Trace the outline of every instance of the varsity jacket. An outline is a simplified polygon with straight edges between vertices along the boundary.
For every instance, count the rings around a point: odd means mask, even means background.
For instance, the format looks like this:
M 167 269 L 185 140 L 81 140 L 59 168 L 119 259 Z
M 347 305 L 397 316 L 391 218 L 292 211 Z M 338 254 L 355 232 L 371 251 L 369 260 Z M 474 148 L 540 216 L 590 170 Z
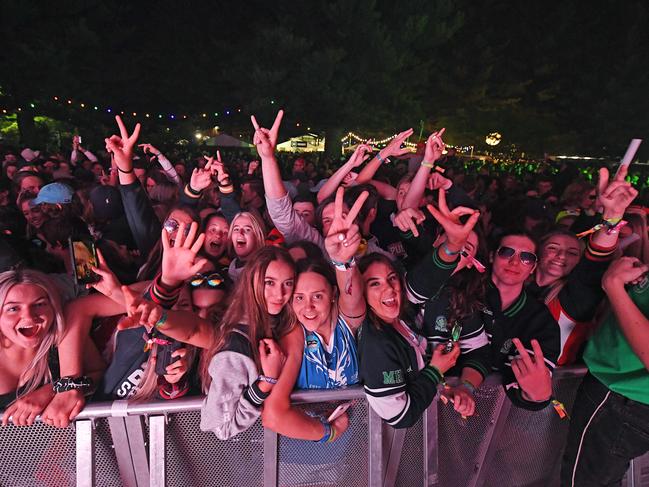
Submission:
M 609 265 L 616 247 L 608 248 L 600 247 L 593 243 L 591 238 L 587 243 L 584 255 L 564 282 L 539 287 L 534 281 L 526 287 L 529 295 L 546 304 L 560 328 L 560 354 L 557 365 L 569 365 L 575 362 L 584 343 L 593 332 L 595 327 L 592 321 L 597 307 L 603 298 L 604 293 L 601 287 L 601 280 Z
M 487 335 L 490 341 L 492 365 L 494 370 L 501 372 L 503 379 L 503 385 L 508 396 L 514 405 L 531 410 L 539 410 L 544 408 L 549 404 L 550 400 L 542 402 L 534 402 L 524 399 L 511 367 L 511 361 L 519 355 L 511 339 L 519 338 L 526 350 L 533 356 L 531 344 L 532 339 L 537 339 L 543 352 L 545 364 L 552 372 L 555 368 L 560 349 L 560 338 L 559 327 L 547 308 L 543 304 L 529 296 L 524 288 L 521 293 L 515 301 L 505 310 L 501 310 L 502 305 L 499 292 L 495 285 L 490 284 L 487 293 L 487 308 L 483 311 L 489 318 L 485 324 Z
M 407 293 L 409 301 L 417 306 L 416 331 L 426 337 L 427 343 L 427 358 L 429 359 L 437 345 L 448 342 L 454 323 L 448 323 L 450 289 L 440 287 L 448 280 L 457 263 L 448 264 L 440 260 L 435 249 L 432 254 L 427 257 L 407 274 Z M 463 367 L 471 367 L 480 373 L 484 378 L 491 370 L 489 341 L 485 330 L 483 313 L 477 313 L 461 321 L 461 331 L 459 339 L 461 354 L 455 366 L 447 372 L 447 375 L 460 375 Z
M 211 379 L 210 387 L 201 409 L 201 420 L 200 427 L 202 431 L 211 431 L 221 440 L 226 440 L 249 428 L 261 416 L 261 406 L 270 393 L 265 393 L 260 390 L 257 383 L 259 373 L 254 361 L 250 342 L 245 331 L 248 326 L 240 325 L 228 338 L 226 346 L 213 357 L 208 368 Z

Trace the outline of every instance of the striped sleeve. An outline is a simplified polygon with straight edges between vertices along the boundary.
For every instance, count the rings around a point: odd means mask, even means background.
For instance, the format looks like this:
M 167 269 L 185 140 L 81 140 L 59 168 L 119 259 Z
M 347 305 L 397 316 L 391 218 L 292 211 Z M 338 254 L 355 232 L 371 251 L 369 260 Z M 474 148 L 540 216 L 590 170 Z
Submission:
M 409 301 L 415 304 L 421 304 L 437 295 L 443 287 L 457 266 L 459 259 L 451 263 L 444 262 L 439 256 L 437 248 L 433 248 L 433 250 L 420 262 L 409 271 L 406 276 L 406 288 Z

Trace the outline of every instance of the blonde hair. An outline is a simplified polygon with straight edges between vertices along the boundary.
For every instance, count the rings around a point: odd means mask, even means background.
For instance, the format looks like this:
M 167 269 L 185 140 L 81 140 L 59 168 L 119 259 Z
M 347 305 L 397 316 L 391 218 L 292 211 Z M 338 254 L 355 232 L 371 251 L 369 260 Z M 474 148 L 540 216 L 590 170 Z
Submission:
M 53 380 L 48 361 L 50 350 L 59 343 L 64 333 L 64 320 L 61 299 L 56 290 L 56 285 L 44 274 L 37 271 L 24 269 L 26 270 L 13 270 L 0 273 L 0 313 L 10 291 L 15 285 L 26 284 L 37 286 L 45 292 L 54 312 L 53 322 L 45 324 L 45 334 L 37 348 L 34 356 L 28 367 L 23 371 L 18 380 L 17 395 L 22 396 Z
M 231 255 L 234 251 L 232 240 L 233 230 L 236 224 L 236 220 L 243 216 L 249 217 L 253 231 L 252 234 L 256 241 L 253 252 L 259 249 L 265 245 L 265 227 L 262 221 L 254 214 L 250 212 L 239 212 L 234 217 L 230 223 L 228 233 L 228 251 Z

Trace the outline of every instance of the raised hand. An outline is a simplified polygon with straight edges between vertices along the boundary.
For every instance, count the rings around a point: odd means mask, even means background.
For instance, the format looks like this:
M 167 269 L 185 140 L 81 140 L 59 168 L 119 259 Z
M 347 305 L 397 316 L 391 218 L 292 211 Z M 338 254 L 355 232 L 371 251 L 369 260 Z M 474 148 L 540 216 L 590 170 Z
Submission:
M 445 191 L 441 188 L 438 193 L 438 209 L 430 204 L 426 206 L 428 210 L 444 229 L 447 237 L 446 246 L 452 251 L 460 251 L 463 247 L 470 233 L 479 219 L 479 211 L 464 207 L 456 207 L 453 211 L 449 210 L 446 200 Z M 461 216 L 470 215 L 470 216 L 464 225 L 460 220 Z
M 133 149 L 138 139 L 141 127 L 139 123 L 136 124 L 132 134 L 129 135 L 123 122 L 119 115 L 115 117 L 120 131 L 120 136 L 115 135 L 105 139 L 106 149 L 113 154 L 118 168 L 123 172 L 130 172 L 132 169 L 132 163 Z
M 411 231 L 415 237 L 419 237 L 419 232 L 417 226 L 418 225 L 425 221 L 425 215 L 421 210 L 413 208 L 406 208 L 398 212 L 393 221 L 393 225 L 397 227 L 403 232 Z
M 397 157 L 405 154 L 410 152 L 410 149 L 407 147 L 401 147 L 405 140 L 410 137 L 413 133 L 413 129 L 411 128 L 407 130 L 400 133 L 394 138 L 390 141 L 386 147 L 380 150 L 379 155 L 384 159 L 387 157 Z
M 437 345 L 430 360 L 430 364 L 438 369 L 441 373 L 445 373 L 454 366 L 460 355 L 460 348 L 458 342 L 453 342 L 453 347 L 449 353 L 445 353 L 446 344 L 441 344 Z
M 512 340 L 518 351 L 519 356 L 513 359 L 511 363 L 512 370 L 523 393 L 523 397 L 529 400 L 537 402 L 548 400 L 552 394 L 552 383 L 550 371 L 544 362 L 544 356 L 539 342 L 535 339 L 531 340 L 533 352 L 533 358 L 524 347 L 518 337 Z
M 351 171 L 345 175 L 341 183 L 342 187 L 351 187 L 355 185 L 356 184 L 356 180 L 358 176 L 358 173 Z
M 259 161 L 255 160 L 251 161 L 250 161 L 248 165 L 248 175 L 253 175 L 258 168 L 259 166 Z
M 148 153 L 152 154 L 154 156 L 159 156 L 162 152 L 156 148 L 151 144 L 147 143 L 137 145 L 143 150 L 144 154 Z
M 373 152 L 371 145 L 367 144 L 359 144 L 354 151 L 348 162 L 355 168 L 361 165 L 369 159 L 369 155 Z
M 261 128 L 253 114 L 250 118 L 255 129 L 255 133 L 253 138 L 253 142 L 257 148 L 257 151 L 260 157 L 264 158 L 268 158 L 273 156 L 277 143 L 279 130 L 284 113 L 283 110 L 279 110 L 271 129 Z
M 163 315 L 164 311 L 162 307 L 151 301 L 144 299 L 141 295 L 137 295 L 126 286 L 122 286 L 122 290 L 127 317 L 120 321 L 117 328 L 120 330 L 142 326 L 146 327 L 150 332 Z
M 348 262 L 356 253 L 361 240 L 359 228 L 354 222 L 363 205 L 369 194 L 367 191 L 363 191 L 353 205 L 347 215 L 344 215 L 343 204 L 344 189 L 339 187 L 336 193 L 334 205 L 334 216 L 327 235 L 325 239 L 325 247 L 331 259 L 337 262 L 344 263 Z
M 621 257 L 610 264 L 602 279 L 602 287 L 606 290 L 615 285 L 623 286 L 627 284 L 635 284 L 642 280 L 649 270 L 649 266 L 643 263 L 638 259 L 634 257 Z
M 107 265 L 102 253 L 99 249 L 97 249 L 98 267 L 91 267 L 91 270 L 101 278 L 100 280 L 94 283 L 87 284 L 85 288 L 94 288 L 99 292 L 112 299 L 119 299 L 119 294 L 121 290 L 121 284 L 117 277 Z
M 433 163 L 440 158 L 445 147 L 442 137 L 445 131 L 445 128 L 443 128 L 437 132 L 432 133 L 427 140 L 424 155 L 423 162 L 429 163 Z
M 437 190 L 441 188 L 448 192 L 453 183 L 451 180 L 445 177 L 437 171 L 433 171 L 430 175 L 428 179 L 427 184 L 428 189 L 432 191 Z
M 171 287 L 177 287 L 203 269 L 207 262 L 206 258 L 198 258 L 197 255 L 203 245 L 205 238 L 205 233 L 198 234 L 198 223 L 192 222 L 189 231 L 185 237 L 186 224 L 181 222 L 172 246 L 168 232 L 163 228 L 161 235 L 163 248 L 162 265 L 162 283 Z
M 216 169 L 215 168 L 214 159 L 210 157 L 204 156 L 207 160 L 207 162 L 203 168 L 197 167 L 193 170 L 190 179 L 190 188 L 195 191 L 199 192 L 202 191 L 210 186 L 212 182 L 212 177 Z
M 638 193 L 629 182 L 625 181 L 628 170 L 628 166 L 621 166 L 618 172 L 612 181 L 609 181 L 609 171 L 605 168 L 599 169 L 598 194 L 598 199 L 597 206 L 603 208 L 602 214 L 605 219 L 611 219 L 622 218 L 626 209 L 632 202 L 636 198 Z

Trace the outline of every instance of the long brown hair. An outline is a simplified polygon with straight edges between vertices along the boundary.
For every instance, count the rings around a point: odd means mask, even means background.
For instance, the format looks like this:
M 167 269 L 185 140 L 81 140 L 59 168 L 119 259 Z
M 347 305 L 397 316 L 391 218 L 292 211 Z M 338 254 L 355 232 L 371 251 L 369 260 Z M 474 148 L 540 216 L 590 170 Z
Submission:
M 239 325 L 243 324 L 247 325 L 247 337 L 251 344 L 252 356 L 258 369 L 262 370 L 258 350 L 258 342 L 264 338 L 280 338 L 290 331 L 297 322 L 288 302 L 277 317 L 269 315 L 264 293 L 266 271 L 271 262 L 276 261 L 287 263 L 294 269 L 294 263 L 287 250 L 273 246 L 264 246 L 251 255 L 240 276 L 229 300 L 227 309 L 220 322 L 215 328 L 212 343 L 202 354 L 200 368 L 200 376 L 204 391 L 208 391 L 211 381 L 209 366 L 213 357 L 226 346 L 231 335 Z

